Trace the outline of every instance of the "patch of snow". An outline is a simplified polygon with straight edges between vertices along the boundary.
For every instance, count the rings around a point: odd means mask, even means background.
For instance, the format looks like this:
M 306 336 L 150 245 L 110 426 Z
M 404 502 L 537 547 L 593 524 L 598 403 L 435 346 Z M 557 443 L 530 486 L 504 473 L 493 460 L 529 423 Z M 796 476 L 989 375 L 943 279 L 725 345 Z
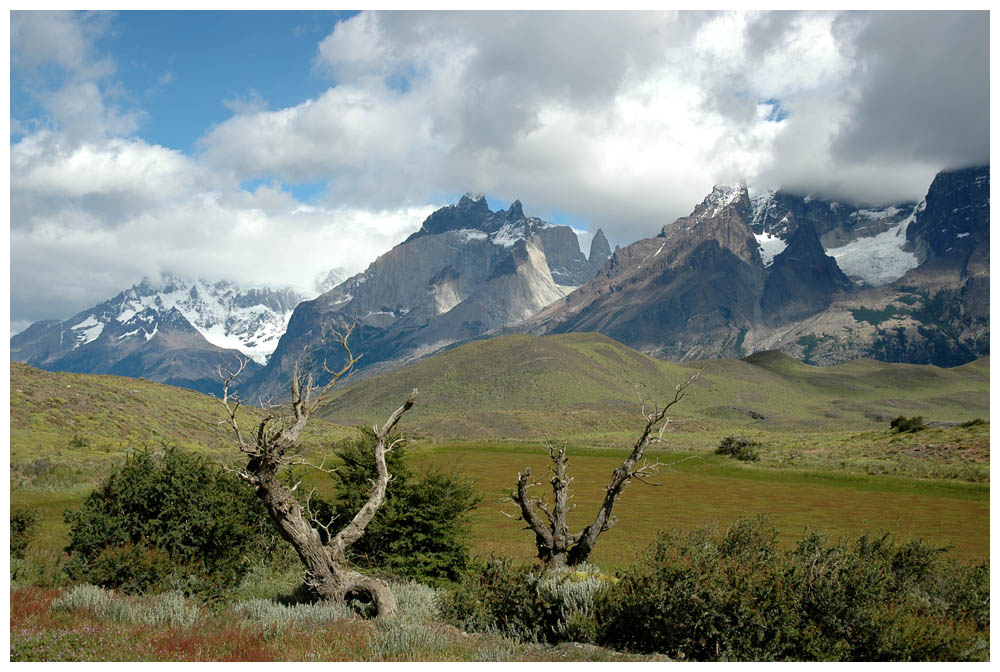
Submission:
M 766 219 L 774 197 L 776 190 L 770 189 L 765 192 L 760 194 L 755 194 L 751 199 L 752 210 L 751 225 L 755 225 L 766 226 Z
M 136 315 L 136 311 L 133 309 L 126 309 L 119 314 L 116 318 L 117 321 L 121 323 L 126 323 Z
M 496 245 L 506 248 L 510 248 L 519 241 L 525 239 L 527 232 L 523 220 L 505 223 L 498 231 L 490 235 L 491 241 Z
M 653 256 L 659 256 L 657 255 L 661 252 L 665 245 L 665 243 L 663 243 L 654 254 Z
M 716 185 L 711 193 L 706 200 L 711 207 L 711 211 L 707 209 L 703 217 L 708 218 L 716 217 L 720 213 L 726 208 L 739 199 L 745 187 L 741 185 Z
M 140 329 L 138 329 L 125 333 L 117 337 L 117 340 L 120 341 L 135 335 L 139 333 Z
M 827 254 L 835 259 L 842 271 L 851 278 L 871 286 L 881 286 L 894 282 L 919 263 L 916 255 L 901 249 L 906 243 L 906 230 L 920 209 L 919 204 L 911 214 L 895 227 L 875 236 L 860 238 L 846 245 L 826 250 Z
M 156 327 L 155 325 L 153 331 L 145 334 L 145 339 L 147 343 L 150 340 L 155 336 L 158 331 L 158 324 Z
M 968 232 L 964 232 L 962 233 L 956 234 L 956 238 L 964 238 L 969 236 L 971 234 Z
M 94 315 L 90 315 L 85 320 L 70 329 L 76 333 L 77 342 L 73 348 L 92 342 L 97 339 L 103 331 L 105 324 L 98 321 Z
M 761 259 L 765 267 L 769 267 L 772 264 L 775 257 L 787 248 L 787 243 L 779 237 L 771 235 L 768 231 L 761 234 L 753 234 L 758 243 Z
M 73 330 L 82 329 L 86 329 L 100 324 L 94 315 L 89 315 L 85 320 L 70 328 Z
M 468 242 L 472 240 L 484 240 L 488 238 L 488 234 L 487 233 L 477 229 L 460 229 L 453 232 L 462 239 L 462 242 Z
M 871 209 L 861 209 L 852 214 L 852 217 L 863 217 L 867 219 L 874 220 L 888 219 L 896 216 L 896 215 L 902 211 L 898 208 L 889 206 L 889 207 L 877 210 Z

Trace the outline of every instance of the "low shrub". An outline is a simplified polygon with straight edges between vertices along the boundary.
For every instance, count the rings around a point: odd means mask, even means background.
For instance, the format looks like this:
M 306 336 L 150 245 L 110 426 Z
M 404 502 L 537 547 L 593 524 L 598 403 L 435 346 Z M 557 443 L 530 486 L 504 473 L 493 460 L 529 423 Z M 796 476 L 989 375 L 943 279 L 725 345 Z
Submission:
M 31 586 L 48 589 L 61 587 L 67 584 L 68 579 L 64 570 L 65 562 L 62 552 L 54 549 L 34 549 L 21 558 L 10 556 L 10 578 L 12 585 Z
M 91 493 L 78 511 L 66 511 L 65 518 L 70 527 L 69 560 L 65 568 L 71 579 L 134 593 L 166 589 L 177 589 L 211 598 L 238 584 L 238 580 L 256 558 L 269 556 L 280 542 L 260 500 L 234 477 L 195 455 L 168 448 L 161 456 L 145 451 L 132 454 Z
M 448 590 L 441 598 L 441 614 L 446 620 L 463 629 L 491 633 L 527 641 L 556 643 L 562 641 L 592 642 L 596 637 L 597 625 L 593 615 L 596 597 L 613 581 L 595 567 L 588 565 L 547 571 L 539 567 L 512 565 L 508 559 L 493 558 L 476 571 L 470 572 L 459 585 Z
M 468 516 L 481 500 L 472 481 L 458 473 L 430 469 L 415 474 L 407 465 L 405 457 L 406 441 L 400 439 L 386 457 L 388 468 L 393 477 L 387 488 L 385 501 L 367 527 L 363 536 L 348 549 L 348 556 L 359 566 L 438 585 L 457 580 L 468 566 L 471 535 Z M 317 504 L 347 524 L 367 500 L 371 481 L 375 475 L 374 448 L 375 437 L 371 427 L 361 427 L 357 438 L 341 442 L 334 451 L 343 463 L 334 474 L 337 484 L 337 498 L 332 506 Z
M 99 619 L 131 625 L 141 625 L 175 627 L 190 627 L 197 623 L 201 617 L 201 611 L 195 606 L 188 604 L 182 593 L 174 591 L 138 598 L 133 598 L 118 596 L 97 586 L 86 584 L 77 586 L 53 600 L 50 608 L 55 611 L 64 610 L 81 610 L 89 613 Z
M 11 558 L 23 559 L 25 550 L 33 538 L 38 521 L 38 515 L 33 509 L 23 508 L 10 510 L 10 554 Z
M 791 551 L 779 551 L 776 530 L 760 517 L 740 520 L 724 532 L 710 529 L 662 534 L 643 559 L 621 574 L 620 580 L 595 606 L 599 643 L 638 652 L 660 652 L 681 660 L 973 660 L 988 657 L 988 569 L 964 568 L 941 561 L 941 551 L 917 540 L 899 544 L 889 536 L 864 535 L 853 543 L 831 543 L 816 533 L 807 533 Z M 957 571 L 960 587 L 953 586 Z
M 923 430 L 927 428 L 922 416 L 915 416 L 908 418 L 901 415 L 893 419 L 890 423 L 890 429 L 898 433 L 915 433 Z
M 714 454 L 728 455 L 741 461 L 755 461 L 759 460 L 760 454 L 759 450 L 761 445 L 758 441 L 753 440 L 746 436 L 741 436 L 731 435 L 724 438 L 716 449 Z

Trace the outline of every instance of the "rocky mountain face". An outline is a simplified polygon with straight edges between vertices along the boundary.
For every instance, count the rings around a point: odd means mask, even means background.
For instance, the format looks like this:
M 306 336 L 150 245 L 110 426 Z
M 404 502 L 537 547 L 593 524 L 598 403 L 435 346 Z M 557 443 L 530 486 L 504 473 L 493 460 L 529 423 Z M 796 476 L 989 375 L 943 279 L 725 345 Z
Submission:
M 80 313 L 66 321 L 44 321 L 36 323 L 11 339 L 11 358 L 43 369 L 90 373 L 104 373 L 144 378 L 208 392 L 218 392 L 219 382 L 215 369 L 224 358 L 231 359 L 238 354 L 253 358 L 250 370 L 261 367 L 276 345 L 295 306 L 303 298 L 291 289 L 241 288 L 230 282 L 189 281 L 172 275 L 164 275 L 159 281 L 146 279 L 115 297 Z
M 553 225 L 535 217 L 525 216 L 521 202 L 515 200 L 507 210 L 491 211 L 484 197 L 467 194 L 457 203 L 428 215 L 420 230 L 373 262 L 366 270 L 311 301 L 303 302 L 296 310 L 273 357 L 252 384 L 264 395 L 282 395 L 292 366 L 308 351 L 315 362 L 328 361 L 330 368 L 344 356 L 341 347 L 329 344 L 328 330 L 342 330 L 357 320 L 357 327 L 351 340 L 357 353 L 364 353 L 363 368 L 407 361 L 496 329 L 519 323 L 591 278 L 594 272 L 590 260 L 581 253 L 577 237 L 569 227 Z
M 717 187 L 691 214 L 664 227 L 660 234 L 617 251 L 592 281 L 545 309 L 521 328 L 535 333 L 599 331 L 644 352 L 675 360 L 743 356 L 763 349 L 780 349 L 809 363 L 830 364 L 865 356 L 892 361 L 954 365 L 988 354 L 989 203 L 988 198 L 988 167 L 939 173 L 922 202 L 867 208 L 778 191 L 753 194 L 743 185 Z
M 899 225 L 880 235 L 883 244 L 872 247 L 886 251 L 884 238 L 892 234 L 897 253 L 910 255 L 907 267 L 888 283 L 862 287 L 835 300 L 828 309 L 798 324 L 764 335 L 763 344 L 777 345 L 790 354 L 808 362 L 820 364 L 834 363 L 862 356 L 891 362 L 930 363 L 950 367 L 989 354 L 989 166 L 940 172 L 933 181 L 924 200 L 915 205 Z
M 594 274 L 598 273 L 611 256 L 612 252 L 609 242 L 602 229 L 598 228 L 591 242 L 590 251 L 588 258 Z

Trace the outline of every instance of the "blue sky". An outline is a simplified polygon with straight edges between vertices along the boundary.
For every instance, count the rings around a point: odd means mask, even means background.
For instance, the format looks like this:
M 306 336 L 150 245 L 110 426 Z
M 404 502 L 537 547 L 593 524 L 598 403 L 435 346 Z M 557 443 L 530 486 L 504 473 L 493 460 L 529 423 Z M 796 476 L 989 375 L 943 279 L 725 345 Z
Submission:
M 315 278 L 334 267 L 355 273 L 414 231 L 429 213 L 468 192 L 485 193 L 493 210 L 520 198 L 526 213 L 575 227 L 585 250 L 598 226 L 614 244 L 626 245 L 689 213 L 716 184 L 738 181 L 870 204 L 920 199 L 937 170 L 989 161 L 989 15 L 985 12 L 485 12 L 28 12 L 11 13 L 11 324 L 16 330 L 37 319 L 63 319 L 159 271 L 255 284 L 291 285 L 308 292 Z

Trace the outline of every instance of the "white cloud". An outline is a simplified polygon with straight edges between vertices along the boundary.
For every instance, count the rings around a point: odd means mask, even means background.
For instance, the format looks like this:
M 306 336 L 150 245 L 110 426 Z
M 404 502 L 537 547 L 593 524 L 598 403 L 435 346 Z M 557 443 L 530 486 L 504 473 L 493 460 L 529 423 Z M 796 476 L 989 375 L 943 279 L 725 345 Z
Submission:
M 11 64 L 24 79 L 24 89 L 46 113 L 48 119 L 36 120 L 55 128 L 70 141 L 129 134 L 136 130 L 142 113 L 136 110 L 122 110 L 107 104 L 104 90 L 114 91 L 118 85 L 112 78 L 116 70 L 113 59 L 95 53 L 93 42 L 110 28 L 110 15 L 98 12 L 76 14 L 58 11 L 11 11 Z
M 780 186 L 873 202 L 920 198 L 937 169 L 980 160 L 988 143 L 988 15 L 971 13 L 720 13 L 568 12 L 364 13 L 342 22 L 317 45 L 314 71 L 331 77 L 329 89 L 296 105 L 272 110 L 259 95 L 225 102 L 233 116 L 205 131 L 195 156 L 145 142 L 135 134 L 143 111 L 115 107 L 114 62 L 93 47 L 110 25 L 107 15 L 14 12 L 11 18 L 11 63 L 46 116 L 43 120 L 11 119 L 12 131 L 24 137 L 11 144 L 12 316 L 17 320 L 67 316 L 158 270 L 308 288 L 317 274 L 338 265 L 355 271 L 416 228 L 441 195 L 470 190 L 508 201 L 520 197 L 529 213 L 562 211 L 624 245 L 691 211 L 715 183 L 746 179 L 759 188 Z M 324 193 L 307 205 L 294 199 L 288 184 L 325 184 Z M 43 65 L 59 68 L 55 84 L 33 76 Z M 238 186 L 250 179 L 265 181 L 250 194 Z
M 145 276 L 164 271 L 211 279 L 229 279 L 249 284 L 292 285 L 308 293 L 317 274 L 338 266 L 356 272 L 417 228 L 435 205 L 384 211 L 304 206 L 278 185 L 261 185 L 252 193 L 239 189 L 234 180 L 212 173 L 178 152 L 138 141 L 115 140 L 65 148 L 50 134 L 38 134 L 12 147 L 12 255 L 13 313 L 23 320 L 70 316 L 75 311 L 109 297 Z M 50 298 L 39 302 L 39 293 Z

